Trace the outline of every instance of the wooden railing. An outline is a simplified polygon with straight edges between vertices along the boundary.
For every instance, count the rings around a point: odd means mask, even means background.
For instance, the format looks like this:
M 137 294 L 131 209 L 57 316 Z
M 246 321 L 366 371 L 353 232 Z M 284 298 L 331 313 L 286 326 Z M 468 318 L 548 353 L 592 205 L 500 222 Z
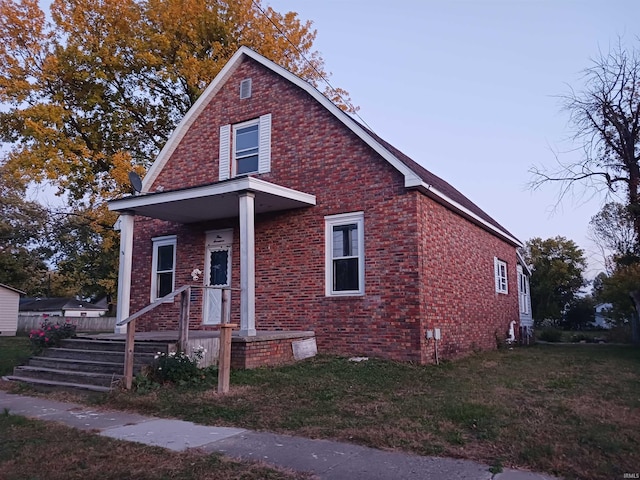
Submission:
M 163 304 L 172 301 L 180 294 L 181 299 L 180 312 L 178 326 L 178 351 L 186 352 L 188 342 L 190 299 L 191 289 L 213 289 L 222 290 L 221 327 L 220 339 L 218 393 L 227 393 L 229 388 L 231 341 L 231 331 L 238 325 L 230 323 L 230 290 L 240 290 L 227 287 L 219 287 L 196 285 L 185 285 L 148 305 L 132 315 L 120 321 L 115 325 L 120 326 L 127 325 L 127 332 L 125 348 L 124 376 L 126 389 L 132 389 L 135 339 L 135 323 L 136 319 Z

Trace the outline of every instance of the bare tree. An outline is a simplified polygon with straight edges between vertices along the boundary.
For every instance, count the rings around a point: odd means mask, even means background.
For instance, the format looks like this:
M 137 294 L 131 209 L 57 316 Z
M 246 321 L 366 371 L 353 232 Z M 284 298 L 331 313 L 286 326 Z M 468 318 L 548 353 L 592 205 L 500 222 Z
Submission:
M 565 162 L 557 156 L 558 168 L 554 171 L 539 167 L 532 167 L 533 179 L 531 185 L 534 189 L 546 183 L 557 183 L 560 187 L 560 200 L 577 186 L 606 192 L 624 200 L 624 205 L 633 228 L 635 245 L 632 251 L 639 252 L 640 229 L 640 53 L 634 49 L 626 50 L 620 40 L 617 46 L 607 54 L 601 54 L 584 72 L 585 88 L 579 91 L 573 90 L 561 97 L 565 110 L 570 114 L 570 122 L 574 128 L 573 140 L 583 152 L 579 161 Z M 640 313 L 640 281 L 636 289 L 629 292 L 635 303 L 636 311 Z M 637 327 L 637 315 L 635 321 Z
M 622 257 L 637 256 L 638 252 L 638 241 L 632 217 L 627 206 L 616 202 L 610 202 L 605 204 L 599 212 L 590 219 L 589 226 L 589 237 L 599 248 L 603 256 L 609 274 L 613 273 L 614 259 Z
M 594 60 L 592 66 L 584 71 L 585 89 L 580 91 L 571 90 L 568 94 L 561 96 L 564 108 L 570 115 L 570 122 L 575 129 L 573 139 L 583 151 L 582 158 L 578 162 L 564 163 L 558 158 L 558 168 L 552 171 L 542 167 L 532 167 L 533 178 L 532 185 L 533 189 L 550 182 L 557 182 L 560 186 L 560 199 L 578 183 L 585 187 L 603 190 L 623 196 L 632 216 L 635 231 L 640 234 L 640 201 L 638 189 L 640 182 L 640 157 L 638 149 L 640 145 L 640 56 L 635 50 L 628 52 L 620 43 L 615 50 Z

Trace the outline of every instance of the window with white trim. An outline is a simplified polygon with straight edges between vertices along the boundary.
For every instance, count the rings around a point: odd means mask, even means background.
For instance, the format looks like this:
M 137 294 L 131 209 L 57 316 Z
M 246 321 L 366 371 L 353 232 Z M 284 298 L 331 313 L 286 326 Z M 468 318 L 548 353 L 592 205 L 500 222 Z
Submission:
M 507 268 L 507 263 L 501 260 L 494 256 L 495 289 L 496 293 L 508 294 Z
M 232 125 L 224 125 L 220 127 L 219 172 L 219 180 L 225 180 L 232 177 L 256 173 L 266 173 L 270 171 L 271 163 L 271 114 L 266 114 L 256 119 Z
M 325 279 L 327 296 L 364 295 L 364 216 L 363 212 L 352 213 L 326 216 L 325 221 L 326 274 Z
M 151 289 L 151 300 L 152 302 L 174 291 L 175 285 L 176 245 L 176 235 L 157 237 L 152 239 L 153 243 L 152 266 Z
M 258 172 L 259 140 L 259 121 L 253 121 L 233 126 L 233 166 L 235 176 Z
M 522 266 L 518 265 L 517 268 L 518 276 L 519 296 L 520 312 L 524 314 L 530 314 L 529 295 L 529 280 L 527 275 L 525 275 Z

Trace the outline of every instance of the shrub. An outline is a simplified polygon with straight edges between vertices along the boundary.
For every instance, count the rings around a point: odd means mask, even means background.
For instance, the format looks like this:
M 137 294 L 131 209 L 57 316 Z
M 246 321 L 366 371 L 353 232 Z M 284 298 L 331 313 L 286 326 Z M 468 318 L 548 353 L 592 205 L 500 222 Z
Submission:
M 206 350 L 200 346 L 191 357 L 184 352 L 171 352 L 168 354 L 158 353 L 157 358 L 157 365 L 153 373 L 154 378 L 161 383 L 170 382 L 182 386 L 190 384 L 198 384 L 205 380 L 206 376 L 202 370 L 198 368 L 198 364 L 203 357 Z
M 41 325 L 39 329 L 35 329 L 31 330 L 29 337 L 33 354 L 40 354 L 44 348 L 55 347 L 60 346 L 62 340 L 65 339 L 75 337 L 76 329 L 76 325 L 69 323 L 60 324 L 56 322 L 55 325 L 46 319 Z
M 562 332 L 556 329 L 548 328 L 544 328 L 540 333 L 537 338 L 542 341 L 550 342 L 554 343 L 562 341 Z
M 583 333 L 579 333 L 577 334 L 573 334 L 571 337 L 571 342 L 574 343 L 579 343 L 583 342 L 588 343 L 595 343 L 596 341 L 595 337 Z

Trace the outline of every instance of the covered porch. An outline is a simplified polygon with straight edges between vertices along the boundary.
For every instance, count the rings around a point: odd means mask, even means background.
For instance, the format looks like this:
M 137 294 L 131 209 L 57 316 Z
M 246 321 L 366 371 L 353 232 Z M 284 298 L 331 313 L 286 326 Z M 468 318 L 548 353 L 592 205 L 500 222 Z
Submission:
M 218 348 L 227 349 L 231 314 L 230 290 L 239 292 L 239 310 L 234 314 L 240 329 L 233 332 L 231 340 L 231 366 L 235 368 L 253 368 L 266 365 L 274 365 L 293 361 L 294 341 L 307 339 L 315 341 L 314 331 L 259 331 L 256 327 L 255 254 L 255 214 L 270 213 L 315 206 L 315 196 L 248 176 L 185 189 L 136 195 L 109 202 L 109 209 L 120 214 L 118 225 L 120 232 L 120 259 L 118 289 L 117 326 L 113 334 L 101 337 L 121 340 L 128 336 L 132 345 L 134 334 L 136 341 L 159 340 L 179 343 L 187 351 L 202 346 L 209 351 L 207 364 L 216 363 Z M 222 288 L 213 283 L 214 261 L 208 240 L 214 235 L 216 241 L 222 237 L 216 231 L 205 231 L 202 254 L 205 264 L 204 282 L 200 285 L 181 285 L 174 283 L 173 292 L 165 296 L 152 298 L 150 303 L 142 308 L 137 304 L 137 312 L 131 312 L 131 299 L 134 229 L 136 215 L 185 225 L 209 223 L 217 220 L 238 219 L 239 269 L 239 289 L 228 284 Z M 129 321 L 140 316 L 168 300 L 172 302 L 177 293 L 182 296 L 179 331 L 151 331 L 135 332 L 135 323 L 127 330 Z M 201 302 L 202 318 L 189 322 L 190 291 L 194 289 L 203 291 Z M 219 304 L 215 322 L 207 323 L 207 327 L 221 325 L 221 330 L 198 330 L 205 320 L 205 308 L 212 297 Z M 234 233 L 220 230 L 223 237 Z M 231 269 L 231 259 L 224 263 Z M 194 228 L 202 232 L 202 224 Z M 152 241 L 145 236 L 142 241 Z M 187 338 L 187 344 L 180 341 Z

